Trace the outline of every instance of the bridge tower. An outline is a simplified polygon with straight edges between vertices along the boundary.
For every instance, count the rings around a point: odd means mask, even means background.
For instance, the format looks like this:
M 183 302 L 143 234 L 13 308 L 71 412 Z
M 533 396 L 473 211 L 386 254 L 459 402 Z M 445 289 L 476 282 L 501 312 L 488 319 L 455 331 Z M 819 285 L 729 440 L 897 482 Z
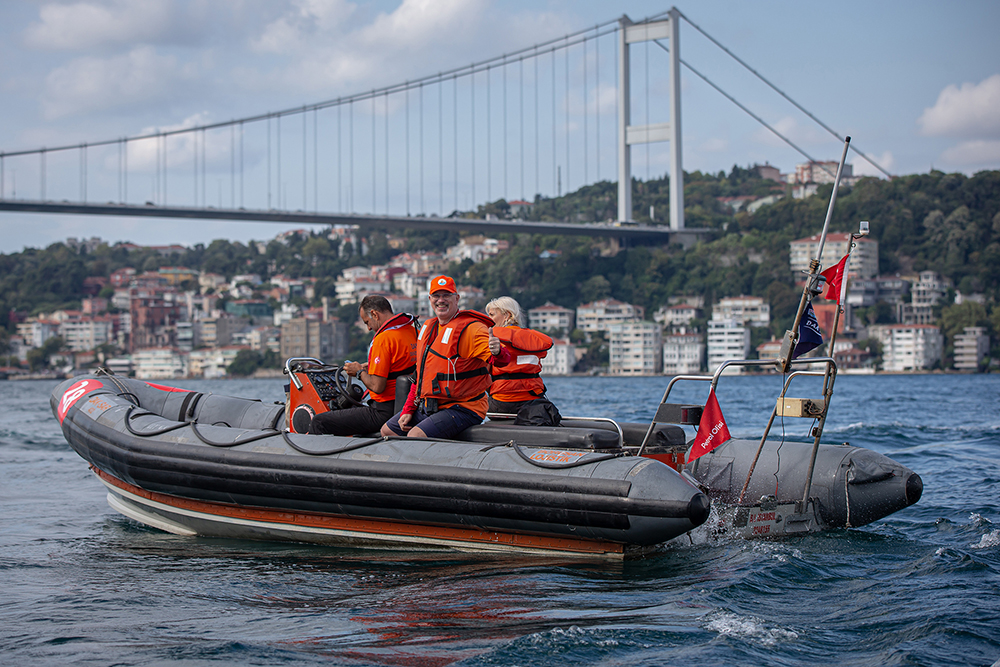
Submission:
M 669 141 L 671 145 L 670 206 L 670 229 L 679 230 L 684 228 L 683 176 L 682 157 L 680 98 L 679 11 L 675 6 L 668 13 L 669 19 L 646 23 L 634 23 L 624 14 L 619 21 L 619 67 L 618 116 L 619 120 L 618 143 L 619 168 L 618 181 L 618 221 L 623 222 L 632 220 L 631 146 L 637 144 Z M 668 38 L 670 45 L 669 52 L 670 122 L 636 126 L 630 125 L 630 73 L 629 48 L 631 44 Z

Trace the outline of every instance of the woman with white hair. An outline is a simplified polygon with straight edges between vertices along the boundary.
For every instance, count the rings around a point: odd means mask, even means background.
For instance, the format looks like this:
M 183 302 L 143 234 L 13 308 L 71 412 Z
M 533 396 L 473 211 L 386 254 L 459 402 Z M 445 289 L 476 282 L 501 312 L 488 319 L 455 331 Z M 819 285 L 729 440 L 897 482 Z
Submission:
M 492 382 L 489 392 L 489 413 L 515 414 L 527 403 L 544 397 L 546 389 L 540 376 L 542 360 L 554 343 L 550 337 L 540 332 L 521 327 L 521 309 L 516 300 L 508 296 L 501 296 L 489 302 L 486 307 L 486 312 L 496 325 L 490 329 L 490 348 L 494 356 L 490 366 Z M 500 354 L 503 348 L 508 354 Z

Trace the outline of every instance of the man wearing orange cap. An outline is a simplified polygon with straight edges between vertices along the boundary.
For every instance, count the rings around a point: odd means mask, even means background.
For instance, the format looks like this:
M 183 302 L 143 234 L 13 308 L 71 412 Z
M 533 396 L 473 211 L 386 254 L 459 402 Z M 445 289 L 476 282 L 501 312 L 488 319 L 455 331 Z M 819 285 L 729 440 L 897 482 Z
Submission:
M 429 291 L 431 311 L 435 316 L 424 323 L 417 337 L 416 365 L 417 379 L 401 412 L 390 419 L 381 430 L 382 436 L 403 435 L 441 439 L 452 438 L 470 426 L 481 423 L 487 412 L 487 394 L 491 381 L 488 366 L 491 356 L 489 343 L 492 320 L 482 313 L 459 309 L 459 296 L 453 278 L 439 275 L 431 280 Z

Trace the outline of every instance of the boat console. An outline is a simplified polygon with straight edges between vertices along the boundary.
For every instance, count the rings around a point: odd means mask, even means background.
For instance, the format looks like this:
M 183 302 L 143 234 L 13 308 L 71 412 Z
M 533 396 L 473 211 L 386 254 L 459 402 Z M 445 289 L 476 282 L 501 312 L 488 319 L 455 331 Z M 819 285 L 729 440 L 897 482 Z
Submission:
M 294 433 L 308 433 L 311 422 L 315 415 L 332 410 L 361 406 L 366 390 L 361 382 L 347 374 L 342 367 L 327 365 L 319 360 L 311 358 L 291 358 L 286 361 L 284 372 L 290 377 L 290 383 L 285 386 L 287 426 Z

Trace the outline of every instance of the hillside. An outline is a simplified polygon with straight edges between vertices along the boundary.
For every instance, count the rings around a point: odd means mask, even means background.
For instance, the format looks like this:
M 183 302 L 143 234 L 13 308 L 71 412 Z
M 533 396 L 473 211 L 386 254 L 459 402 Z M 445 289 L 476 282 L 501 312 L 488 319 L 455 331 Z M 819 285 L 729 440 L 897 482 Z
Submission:
M 754 213 L 734 212 L 717 198 L 752 195 L 758 197 L 782 190 L 784 186 L 757 178 L 751 170 L 736 167 L 728 174 L 688 173 L 685 188 L 687 226 L 717 229 L 717 237 L 693 248 L 633 246 L 610 253 L 606 242 L 580 237 L 510 235 L 510 251 L 478 264 L 453 267 L 467 283 L 483 288 L 487 295 L 511 294 L 527 309 L 549 301 L 568 307 L 607 296 L 644 306 L 650 312 L 676 294 L 703 295 L 708 303 L 723 296 L 745 294 L 765 297 L 770 304 L 776 332 L 788 325 L 799 295 L 788 267 L 788 242 L 821 230 L 831 186 L 820 187 L 819 195 L 798 201 L 787 197 Z M 854 231 L 860 219 L 871 221 L 872 237 L 880 241 L 880 270 L 883 275 L 933 270 L 946 277 L 961 294 L 983 294 L 987 305 L 979 310 L 967 305 L 965 315 L 1000 330 L 1000 171 L 981 172 L 972 177 L 934 172 L 886 181 L 868 178 L 840 192 L 830 231 Z M 458 241 L 456 234 L 407 232 L 403 249 L 390 248 L 383 233 L 373 232 L 368 237 L 369 252 L 363 259 L 347 242 L 344 247 L 322 233 L 291 235 L 283 241 L 245 244 L 219 240 L 164 257 L 153 249 L 102 246 L 89 254 L 61 244 L 0 256 L 0 324 L 8 326 L 10 310 L 32 313 L 79 305 L 87 276 L 107 276 L 116 269 L 128 265 L 142 272 L 166 266 L 180 266 L 227 275 L 255 273 L 266 281 L 272 274 L 317 278 L 316 298 L 335 295 L 334 280 L 349 265 L 382 263 L 401 250 L 442 249 Z M 603 181 L 556 199 L 537 199 L 531 217 L 540 220 L 596 220 L 615 216 L 615 184 Z M 665 213 L 668 209 L 668 179 L 636 183 L 635 207 L 637 220 L 648 221 L 650 206 Z M 505 214 L 506 201 L 481 206 L 478 213 Z M 542 250 L 556 251 L 549 260 L 538 257 Z M 872 321 L 886 314 L 873 313 Z

